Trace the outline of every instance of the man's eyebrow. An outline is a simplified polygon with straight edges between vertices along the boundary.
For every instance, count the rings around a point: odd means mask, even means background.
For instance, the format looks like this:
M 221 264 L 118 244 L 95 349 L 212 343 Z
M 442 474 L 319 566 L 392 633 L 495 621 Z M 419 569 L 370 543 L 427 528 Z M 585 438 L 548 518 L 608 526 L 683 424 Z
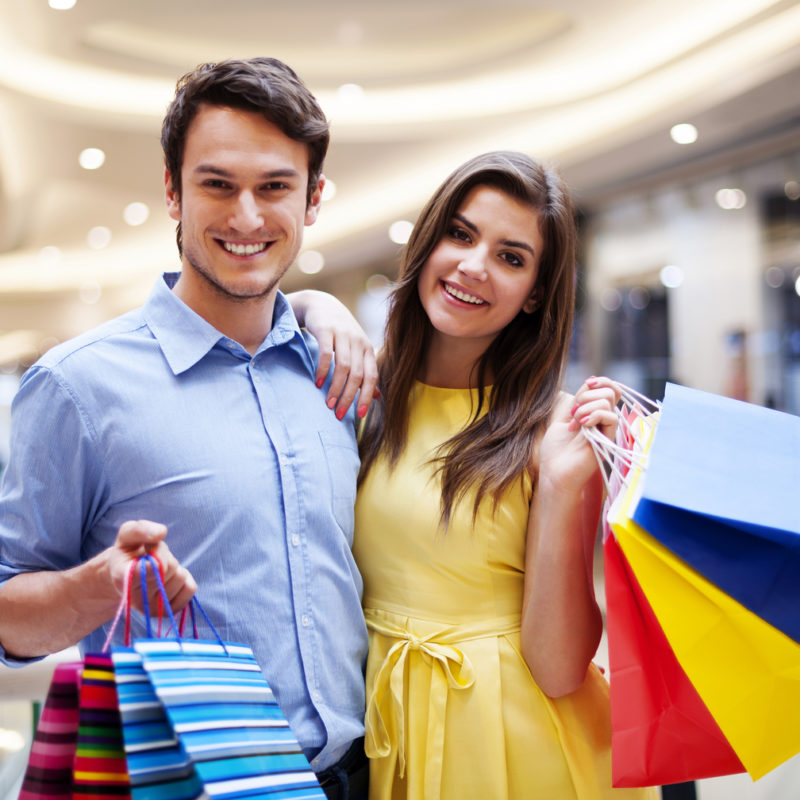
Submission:
M 501 244 L 507 246 L 525 250 L 535 257 L 536 254 L 534 248 L 529 244 L 525 242 L 520 242 L 513 240 L 501 240 Z M 462 224 L 473 232 L 477 233 L 478 229 L 476 225 L 470 221 L 460 213 L 456 212 L 453 217 L 462 223 Z
M 221 167 L 211 164 L 201 164 L 194 168 L 193 172 L 196 174 L 208 174 L 217 176 L 221 178 L 232 179 L 235 177 L 234 173 Z M 291 168 L 279 168 L 281 169 L 270 170 L 260 174 L 260 179 L 289 178 L 298 177 L 300 173 L 296 170 Z

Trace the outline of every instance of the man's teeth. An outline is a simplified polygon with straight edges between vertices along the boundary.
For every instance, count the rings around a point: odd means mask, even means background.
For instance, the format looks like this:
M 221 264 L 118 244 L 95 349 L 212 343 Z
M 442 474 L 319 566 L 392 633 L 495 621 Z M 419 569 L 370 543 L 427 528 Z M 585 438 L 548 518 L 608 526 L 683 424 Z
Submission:
M 265 242 L 249 244 L 241 244 L 230 242 L 223 242 L 224 249 L 233 254 L 240 256 L 249 256 L 261 252 L 266 249 L 267 245 Z
M 479 298 L 465 293 L 460 290 L 450 286 L 447 284 L 443 284 L 446 292 L 451 295 L 464 302 L 478 305 L 482 305 L 486 302 Z

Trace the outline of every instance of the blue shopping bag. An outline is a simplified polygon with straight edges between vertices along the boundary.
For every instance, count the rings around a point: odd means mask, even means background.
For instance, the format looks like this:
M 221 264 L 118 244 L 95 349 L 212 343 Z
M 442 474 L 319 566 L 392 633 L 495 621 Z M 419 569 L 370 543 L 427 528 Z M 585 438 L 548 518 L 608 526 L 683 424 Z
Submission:
M 202 613 L 216 640 L 183 637 L 169 607 L 158 567 L 151 555 L 139 559 L 143 587 L 147 581 L 147 565 L 151 566 L 171 624 L 172 637 L 152 637 L 147 599 L 143 591 L 144 615 L 148 623 L 148 637 L 134 640 L 131 647 L 113 648 L 112 653 L 117 675 L 117 688 L 133 798 L 213 798 L 268 797 L 272 800 L 324 800 L 325 796 L 308 761 L 279 706 L 248 645 L 223 642 L 195 597 L 190 608 Z
M 634 521 L 727 594 L 795 640 L 800 641 L 800 504 L 800 417 L 673 384 L 668 384 L 650 451 L 640 499 L 632 514 Z

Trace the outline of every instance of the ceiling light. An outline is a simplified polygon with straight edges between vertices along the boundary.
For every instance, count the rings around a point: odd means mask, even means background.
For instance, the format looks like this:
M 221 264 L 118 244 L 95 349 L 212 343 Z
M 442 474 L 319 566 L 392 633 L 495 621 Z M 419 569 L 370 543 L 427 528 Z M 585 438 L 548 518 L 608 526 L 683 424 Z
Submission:
M 18 732 L 10 729 L 0 728 L 0 751 L 15 752 L 21 751 L 25 746 L 25 738 Z
M 793 201 L 800 200 L 800 182 L 793 180 L 791 180 L 786 182 L 784 189 L 787 198 Z
M 105 155 L 104 151 L 98 148 L 91 147 L 83 150 L 79 156 L 79 163 L 82 168 L 89 170 L 95 170 L 102 166 L 105 160 Z
M 798 296 L 800 296 L 800 277 L 798 277 L 795 283 L 795 291 Z
M 628 294 L 628 301 L 631 307 L 637 310 L 644 310 L 649 305 L 650 299 L 650 292 L 644 287 L 633 287 Z
M 149 216 L 149 208 L 145 203 L 139 202 L 132 202 L 126 206 L 123 212 L 123 218 L 126 223 L 131 226 L 137 226 L 143 224 Z
M 87 235 L 87 242 L 90 248 L 95 250 L 99 250 L 108 246 L 111 240 L 111 233 L 110 229 L 104 226 L 98 226 L 91 228 Z
M 354 103 L 359 101 L 363 98 L 364 92 L 363 88 L 359 85 L 352 83 L 347 83 L 340 86 L 337 91 L 338 96 L 344 103 Z
M 79 295 L 82 302 L 88 305 L 94 305 L 101 299 L 102 293 L 102 289 L 98 282 L 92 281 L 87 281 L 80 286 Z
M 60 263 L 62 256 L 60 249 L 54 246 L 45 246 L 38 252 L 37 259 L 38 263 L 43 267 L 53 267 Z
M 298 261 L 298 265 L 301 271 L 306 274 L 315 274 L 320 272 L 324 266 L 324 257 L 319 251 L 309 250 L 300 254 Z
M 743 190 L 736 188 L 722 188 L 716 192 L 715 197 L 718 206 L 725 210 L 738 210 L 744 207 L 746 203 L 746 196 Z
M 661 284 L 668 288 L 677 288 L 682 284 L 684 276 L 683 271 L 681 268 L 675 265 L 665 265 L 660 271 L 659 277 L 660 277 Z
M 336 185 L 333 181 L 326 178 L 321 197 L 322 201 L 327 201 L 333 198 L 336 194 L 337 189 Z
M 58 10 L 68 10 L 73 8 L 76 4 L 76 0 L 48 0 L 48 4 L 51 9 Z
M 670 135 L 673 141 L 679 144 L 690 144 L 696 142 L 698 137 L 698 132 L 696 127 L 689 123 L 681 123 L 673 126 L 670 130 Z
M 786 277 L 783 270 L 779 267 L 773 266 L 766 270 L 765 275 L 765 282 L 772 288 L 780 288 L 783 284 Z
M 612 288 L 608 288 L 602 291 L 600 299 L 601 306 L 605 311 L 613 312 L 619 309 L 622 303 L 622 298 L 621 293 L 616 289 Z
M 403 244 L 407 243 L 409 239 L 414 226 L 410 221 L 402 220 L 398 220 L 391 224 L 389 231 L 389 237 L 391 241 L 397 244 Z

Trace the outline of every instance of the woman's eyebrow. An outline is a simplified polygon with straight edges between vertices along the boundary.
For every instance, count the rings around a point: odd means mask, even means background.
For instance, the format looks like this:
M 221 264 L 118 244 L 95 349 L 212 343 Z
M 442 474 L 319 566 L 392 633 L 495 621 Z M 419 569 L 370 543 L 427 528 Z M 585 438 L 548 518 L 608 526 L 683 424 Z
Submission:
M 525 250 L 535 257 L 535 250 L 529 243 L 512 240 L 501 240 L 501 243 L 506 246 Z M 456 219 L 473 232 L 478 233 L 478 229 L 476 225 L 470 221 L 460 213 L 456 212 L 453 217 Z

